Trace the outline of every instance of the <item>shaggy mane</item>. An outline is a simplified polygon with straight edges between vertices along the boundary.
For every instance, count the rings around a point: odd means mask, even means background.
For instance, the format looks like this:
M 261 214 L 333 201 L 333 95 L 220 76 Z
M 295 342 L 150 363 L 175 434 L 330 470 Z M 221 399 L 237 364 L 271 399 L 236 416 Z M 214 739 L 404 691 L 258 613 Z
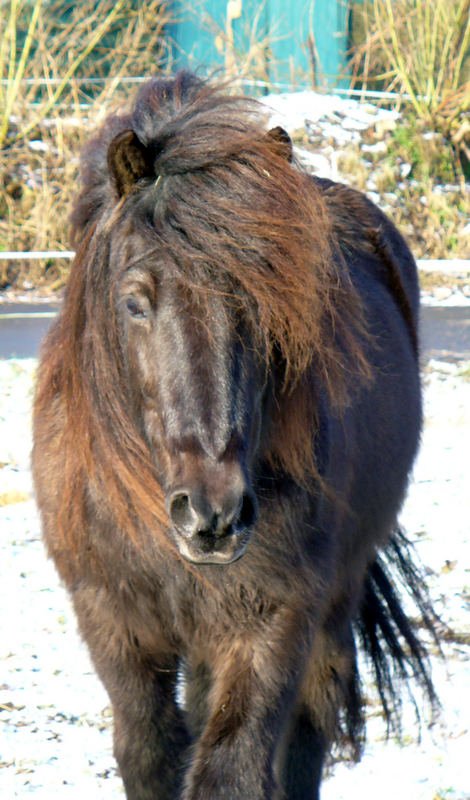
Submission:
M 36 402 L 36 414 L 60 414 L 69 418 L 60 441 L 69 490 L 61 500 L 62 533 L 78 553 L 83 520 L 88 492 L 96 492 L 118 524 L 138 541 L 142 528 L 162 530 L 166 525 L 162 494 L 148 447 L 135 420 L 123 366 L 114 302 L 117 283 L 129 266 L 140 265 L 151 272 L 153 263 L 164 263 L 180 284 L 207 307 L 211 291 L 222 294 L 243 313 L 270 365 L 274 358 L 283 365 L 273 428 L 277 430 L 265 456 L 299 481 L 311 481 L 314 475 L 315 392 L 324 391 L 339 411 L 348 403 L 348 388 L 369 375 L 360 342 L 365 331 L 361 303 L 343 267 L 338 240 L 328 209 L 313 181 L 290 161 L 284 143 L 268 135 L 256 102 L 230 95 L 183 72 L 173 80 L 153 80 L 142 88 L 130 113 L 111 116 L 84 150 L 82 161 L 82 188 L 72 212 L 72 241 L 77 251 L 60 319 L 44 344 L 45 360 Z M 123 195 L 109 167 L 109 153 L 113 140 L 130 130 L 145 147 L 145 171 Z M 310 421 L 312 437 L 306 437 L 306 418 Z M 128 243 L 140 241 L 137 250 Z

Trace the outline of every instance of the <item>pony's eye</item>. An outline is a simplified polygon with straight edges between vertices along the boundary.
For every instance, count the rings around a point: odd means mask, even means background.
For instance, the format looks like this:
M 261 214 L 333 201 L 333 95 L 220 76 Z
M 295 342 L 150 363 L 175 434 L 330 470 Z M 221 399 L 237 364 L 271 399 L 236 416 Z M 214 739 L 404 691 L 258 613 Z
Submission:
M 142 319 L 147 317 L 147 313 L 144 309 L 136 300 L 132 298 L 128 298 L 126 301 L 126 308 L 129 313 L 133 318 Z

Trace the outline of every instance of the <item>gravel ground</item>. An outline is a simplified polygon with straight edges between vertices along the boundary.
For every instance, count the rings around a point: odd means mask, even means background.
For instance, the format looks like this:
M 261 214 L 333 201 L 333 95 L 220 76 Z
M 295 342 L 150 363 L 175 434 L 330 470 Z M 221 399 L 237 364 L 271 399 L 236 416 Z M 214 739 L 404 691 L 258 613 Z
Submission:
M 37 513 L 31 495 L 31 479 L 29 471 L 31 389 L 36 361 L 0 361 L 0 524 L 1 570 L 0 593 L 1 624 L 0 641 L 0 797 L 8 799 L 34 794 L 38 800 L 49 798 L 58 791 L 64 800 L 87 796 L 105 798 L 124 796 L 111 751 L 111 718 L 106 694 L 93 673 L 85 647 L 79 641 L 72 609 L 52 567 L 43 554 Z M 470 449 L 470 365 L 466 363 L 429 362 L 425 371 L 426 421 L 422 445 L 402 519 L 429 571 L 430 587 L 439 612 L 461 638 L 446 645 L 447 663 L 434 658 L 436 681 L 443 705 L 442 720 L 418 742 L 413 714 L 405 708 L 409 723 L 403 744 L 383 741 L 383 727 L 378 719 L 377 708 L 371 705 L 368 726 L 370 740 L 362 763 L 352 768 L 340 762 L 324 782 L 322 800 L 338 800 L 379 795 L 382 800 L 399 796 L 405 800 L 470 800 L 470 772 L 467 765 L 470 748 L 470 674 L 468 663 L 470 632 L 470 570 L 468 566 L 470 499 L 468 488 L 468 453 Z

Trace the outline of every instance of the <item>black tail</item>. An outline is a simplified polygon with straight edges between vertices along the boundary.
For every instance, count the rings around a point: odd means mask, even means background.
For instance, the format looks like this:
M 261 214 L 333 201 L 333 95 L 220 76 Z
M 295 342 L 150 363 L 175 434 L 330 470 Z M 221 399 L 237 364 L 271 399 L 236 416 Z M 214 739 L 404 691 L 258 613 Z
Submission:
M 397 531 L 393 536 L 385 552 L 379 556 L 369 569 L 366 581 L 364 597 L 356 629 L 362 649 L 370 661 L 387 723 L 387 732 L 401 733 L 401 698 L 404 683 L 408 689 L 409 696 L 413 701 L 418 721 L 422 718 L 412 690 L 413 684 L 419 686 L 432 714 L 437 710 L 439 703 L 432 681 L 429 654 L 429 645 L 439 648 L 439 628 L 441 624 L 433 609 L 431 598 L 427 589 L 423 569 L 418 564 L 415 551 L 401 531 Z M 407 598 L 412 607 L 410 612 L 403 610 Z M 416 630 L 419 626 L 422 635 L 419 639 Z

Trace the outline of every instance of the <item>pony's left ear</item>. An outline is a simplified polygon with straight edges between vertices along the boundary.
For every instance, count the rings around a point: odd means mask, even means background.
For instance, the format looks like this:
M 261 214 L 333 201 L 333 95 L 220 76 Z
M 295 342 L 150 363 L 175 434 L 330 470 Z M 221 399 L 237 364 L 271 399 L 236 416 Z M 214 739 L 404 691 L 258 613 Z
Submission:
M 146 157 L 146 149 L 132 130 L 124 130 L 113 139 L 108 147 L 107 156 L 107 162 L 110 175 L 119 198 L 128 194 L 140 178 L 151 174 L 151 168 Z
M 266 135 L 268 139 L 272 142 L 275 147 L 277 153 L 283 157 L 288 161 L 291 162 L 293 158 L 293 144 L 287 132 L 281 126 L 276 126 L 268 131 Z

